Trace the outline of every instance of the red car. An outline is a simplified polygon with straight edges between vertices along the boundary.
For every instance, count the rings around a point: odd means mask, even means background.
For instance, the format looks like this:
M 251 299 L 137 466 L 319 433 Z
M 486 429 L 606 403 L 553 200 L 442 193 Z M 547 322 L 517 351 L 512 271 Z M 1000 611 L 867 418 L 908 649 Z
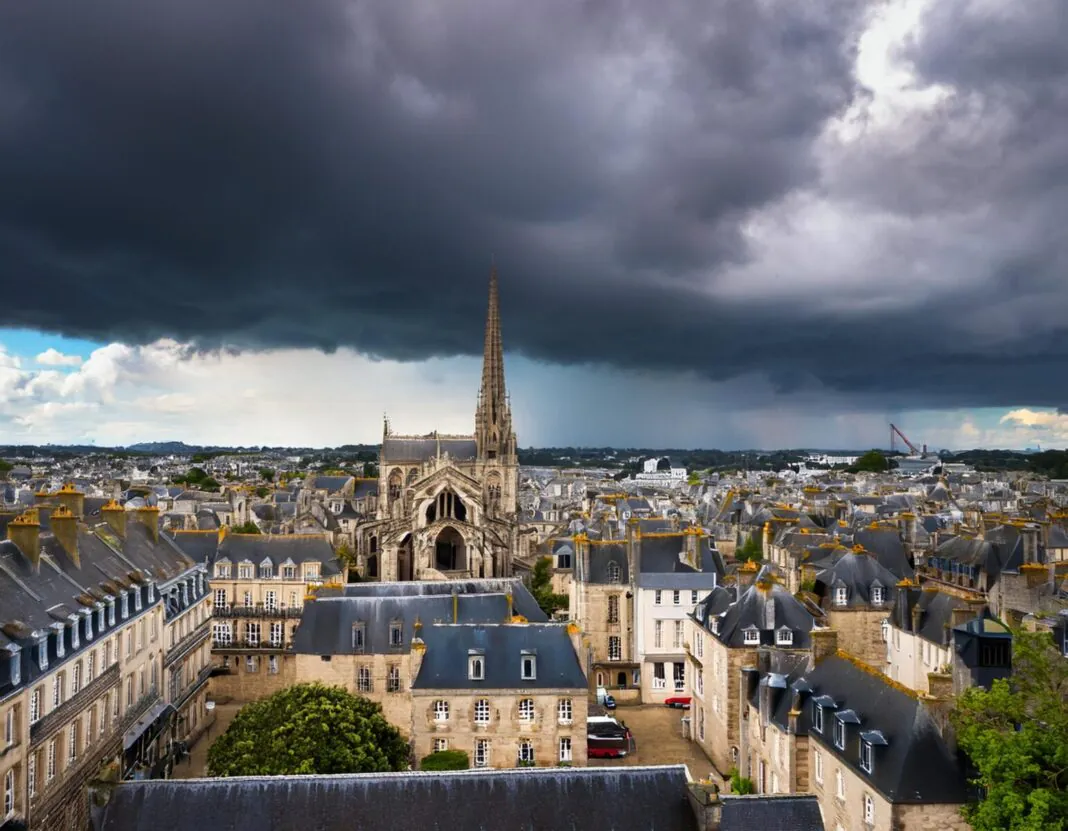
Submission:
M 691 697 L 670 697 L 665 700 L 665 705 L 669 707 L 681 709 L 691 709 Z

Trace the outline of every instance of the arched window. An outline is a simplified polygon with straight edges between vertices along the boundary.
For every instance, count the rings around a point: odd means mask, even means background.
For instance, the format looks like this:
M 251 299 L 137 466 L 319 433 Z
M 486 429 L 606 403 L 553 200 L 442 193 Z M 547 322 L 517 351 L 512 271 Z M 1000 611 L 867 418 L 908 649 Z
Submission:
M 614 584 L 619 584 L 622 579 L 622 572 L 618 563 L 610 562 L 607 568 L 607 578 L 609 583 Z
M 369 552 L 373 554 L 378 552 L 378 540 L 376 535 L 371 535 L 369 543 Z

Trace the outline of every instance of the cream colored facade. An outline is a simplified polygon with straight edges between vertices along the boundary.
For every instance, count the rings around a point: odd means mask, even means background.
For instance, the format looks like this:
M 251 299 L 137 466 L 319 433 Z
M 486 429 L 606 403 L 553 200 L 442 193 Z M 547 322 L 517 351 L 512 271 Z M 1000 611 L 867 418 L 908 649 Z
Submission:
M 687 645 L 694 646 L 694 634 L 689 617 L 698 602 L 708 594 L 708 590 L 676 589 L 653 589 L 639 588 L 636 592 L 635 638 L 637 647 L 637 659 L 641 674 L 641 699 L 643 703 L 662 703 L 666 698 L 689 695 L 693 683 L 693 671 L 687 656 Z
M 747 718 L 743 725 L 739 770 L 741 775 L 751 779 L 754 783 L 757 793 L 770 794 L 805 793 L 810 792 L 809 741 L 807 734 L 797 735 L 796 727 L 797 714 L 792 717 L 793 729 L 784 730 L 779 724 L 769 721 L 765 724 L 758 709 L 746 703 Z
M 816 740 L 811 740 L 809 750 L 812 775 L 812 791 L 818 797 L 825 826 L 828 831 L 970 831 L 970 826 L 963 818 L 960 805 L 923 804 L 919 805 L 893 804 L 871 787 L 870 783 L 840 761 L 825 747 Z
M 919 692 L 929 693 L 928 673 L 937 672 L 943 667 L 951 664 L 952 658 L 950 648 L 940 646 L 912 632 L 905 631 L 890 624 L 886 629 L 887 637 L 885 648 L 886 673 L 892 680 Z

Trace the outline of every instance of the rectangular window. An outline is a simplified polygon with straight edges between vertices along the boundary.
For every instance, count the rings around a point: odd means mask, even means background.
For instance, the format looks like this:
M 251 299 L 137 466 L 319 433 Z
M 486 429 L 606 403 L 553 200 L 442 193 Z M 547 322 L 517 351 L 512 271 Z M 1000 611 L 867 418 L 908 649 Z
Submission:
M 68 765 L 77 759 L 78 751 L 78 726 L 76 722 L 70 725 L 68 735 Z
M 401 622 L 392 622 L 390 625 L 389 635 L 391 648 L 403 647 L 403 630 Z
M 246 673 L 253 674 L 258 673 L 258 660 L 257 656 L 246 656 L 246 662 L 245 669 Z
M 871 743 L 866 741 L 861 741 L 861 752 L 860 765 L 863 770 L 868 773 L 872 773 L 873 763 L 873 747 Z
M 528 698 L 520 700 L 518 708 L 518 717 L 520 722 L 529 723 L 535 721 L 535 707 L 533 699 Z
M 743 631 L 743 645 L 759 645 L 760 641 L 760 634 L 758 629 L 754 628 L 750 628 Z
M 134 634 L 132 629 L 127 631 L 126 636 L 126 657 L 131 657 L 133 653 L 133 638 Z
M 619 595 L 612 595 L 608 597 L 608 603 L 607 622 L 611 624 L 615 623 L 619 623 Z
M 434 752 L 443 752 L 448 750 L 448 739 L 442 738 L 435 738 L 433 744 L 433 748 Z
M 568 698 L 566 699 L 560 699 L 558 703 L 558 723 L 567 725 L 572 723 L 573 711 L 572 700 Z
M 474 717 L 475 724 L 489 724 L 490 720 L 490 705 L 488 700 L 481 699 L 475 702 Z
M 536 658 L 532 655 L 523 655 L 521 659 L 521 678 L 525 681 L 531 681 L 536 680 Z
M 653 664 L 653 677 L 652 686 L 654 690 L 661 690 L 666 688 L 665 664 L 661 662 L 657 662 Z
M 226 589 L 216 589 L 214 593 L 214 606 L 221 609 L 227 607 L 227 593 Z
M 658 620 L 654 622 L 654 647 L 658 649 L 663 648 L 663 621 Z
M 370 668 L 366 666 L 359 666 L 357 674 L 357 690 L 361 692 L 368 692 L 372 691 L 372 678 Z
M 691 593 L 691 605 L 697 605 L 698 601 L 698 591 L 694 590 Z
M 846 741 L 846 730 L 844 722 L 840 719 L 835 719 L 834 728 L 834 740 L 835 746 L 839 749 L 844 749 Z
M 243 594 L 243 604 L 245 608 L 251 608 L 254 606 L 253 599 L 253 592 L 246 590 Z
M 41 713 L 42 687 L 37 687 L 32 691 L 30 699 L 30 724 L 36 723 L 41 718 Z
M 490 742 L 486 739 L 477 739 L 475 743 L 475 750 L 474 763 L 475 767 L 485 767 L 489 766 L 490 752 Z
M 833 599 L 835 605 L 843 606 L 847 604 L 848 596 L 848 590 L 844 587 L 838 587 L 834 589 Z
M 662 605 L 662 590 L 656 590 L 654 594 L 654 605 Z
M 874 825 L 875 821 L 875 814 L 874 801 L 871 795 L 865 793 L 864 798 L 864 822 L 868 825 Z
M 822 784 L 823 782 L 823 764 L 822 755 L 818 750 L 814 752 L 814 778 L 817 783 Z
M 366 633 L 365 624 L 361 622 L 357 622 L 352 625 L 352 644 L 354 652 L 361 653 L 365 651 L 365 637 Z
M 684 622 L 680 620 L 674 621 L 673 644 L 673 648 L 678 649 L 682 648 L 683 642 L 683 630 Z
M 440 723 L 447 722 L 449 718 L 449 705 L 447 701 L 443 700 L 436 700 L 433 705 L 434 721 Z
M 230 623 L 215 623 L 213 626 L 213 639 L 215 646 L 224 647 L 231 645 L 233 640 L 232 633 L 232 629 Z
M 677 606 L 681 605 L 681 592 L 678 590 L 674 590 L 672 593 L 672 601 L 673 605 Z
M 469 680 L 484 680 L 484 660 L 482 656 L 469 656 Z
M 251 579 L 253 576 L 253 567 L 251 563 L 243 563 L 238 565 L 238 579 Z
M 399 666 L 394 664 L 389 666 L 387 673 L 387 693 L 395 693 L 400 692 L 401 687 Z
M 674 673 L 673 677 L 674 683 L 674 688 L 675 692 L 683 692 L 685 689 L 685 663 L 677 662 L 674 665 Z
M 264 596 L 264 607 L 267 612 L 276 612 L 278 608 L 278 601 L 277 592 L 273 591 L 267 591 Z
M 59 707 L 63 700 L 64 674 L 59 672 L 53 679 L 52 694 L 52 709 L 53 711 Z
M 31 800 L 36 796 L 37 790 L 37 760 L 38 754 L 35 752 L 30 754 L 27 760 L 27 783 L 29 795 Z
M 270 645 L 273 647 L 281 647 L 283 642 L 284 632 L 284 628 L 282 622 L 272 622 L 270 625 Z
M 15 743 L 16 725 L 16 716 L 15 707 L 13 706 L 6 711 L 5 718 L 5 728 L 4 733 L 5 743 L 5 747 L 10 747 Z
M 86 684 L 90 683 L 94 679 L 96 672 L 96 651 L 94 650 L 90 652 L 87 658 L 86 667 Z
M 533 765 L 535 761 L 534 744 L 528 740 L 520 741 L 518 757 L 518 762 L 528 765 Z
M 257 647 L 260 643 L 260 624 L 257 622 L 246 622 L 246 638 L 247 644 L 251 647 Z
M 871 601 L 873 605 L 881 605 L 884 601 L 884 591 L 883 587 L 872 587 L 871 594 Z
M 622 659 L 621 638 L 618 636 L 610 636 L 608 639 L 608 659 L 611 661 L 618 661 Z
M 813 702 L 813 726 L 816 731 L 822 734 L 823 732 L 823 708 L 817 703 Z
M 268 657 L 268 674 L 278 674 L 279 669 L 278 660 L 277 656 L 273 655 Z
M 836 768 L 835 774 L 836 786 L 836 795 L 838 799 L 843 800 L 845 799 L 845 792 L 844 777 L 840 768 Z
M 55 778 L 57 765 L 57 740 L 53 739 L 49 744 L 47 754 L 46 781 L 51 781 Z
M 703 634 L 699 631 L 695 633 L 695 645 L 696 653 L 698 658 L 703 658 Z
M 559 762 L 568 762 L 568 763 L 572 761 L 572 752 L 571 737 L 561 737 L 559 740 Z
M 77 694 L 81 688 L 81 662 L 79 661 L 74 664 L 72 669 L 71 692 L 72 696 Z

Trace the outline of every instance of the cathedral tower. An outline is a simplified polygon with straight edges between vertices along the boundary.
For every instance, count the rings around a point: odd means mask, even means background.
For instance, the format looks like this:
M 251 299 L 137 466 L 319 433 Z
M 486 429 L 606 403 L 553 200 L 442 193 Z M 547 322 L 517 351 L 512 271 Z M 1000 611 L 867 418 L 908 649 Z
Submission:
M 490 274 L 489 300 L 485 332 L 482 378 L 475 420 L 475 433 L 478 460 L 483 463 L 496 461 L 503 465 L 516 465 L 516 438 L 513 432 L 510 405 L 505 386 L 502 339 L 500 321 L 497 272 L 494 267 Z

